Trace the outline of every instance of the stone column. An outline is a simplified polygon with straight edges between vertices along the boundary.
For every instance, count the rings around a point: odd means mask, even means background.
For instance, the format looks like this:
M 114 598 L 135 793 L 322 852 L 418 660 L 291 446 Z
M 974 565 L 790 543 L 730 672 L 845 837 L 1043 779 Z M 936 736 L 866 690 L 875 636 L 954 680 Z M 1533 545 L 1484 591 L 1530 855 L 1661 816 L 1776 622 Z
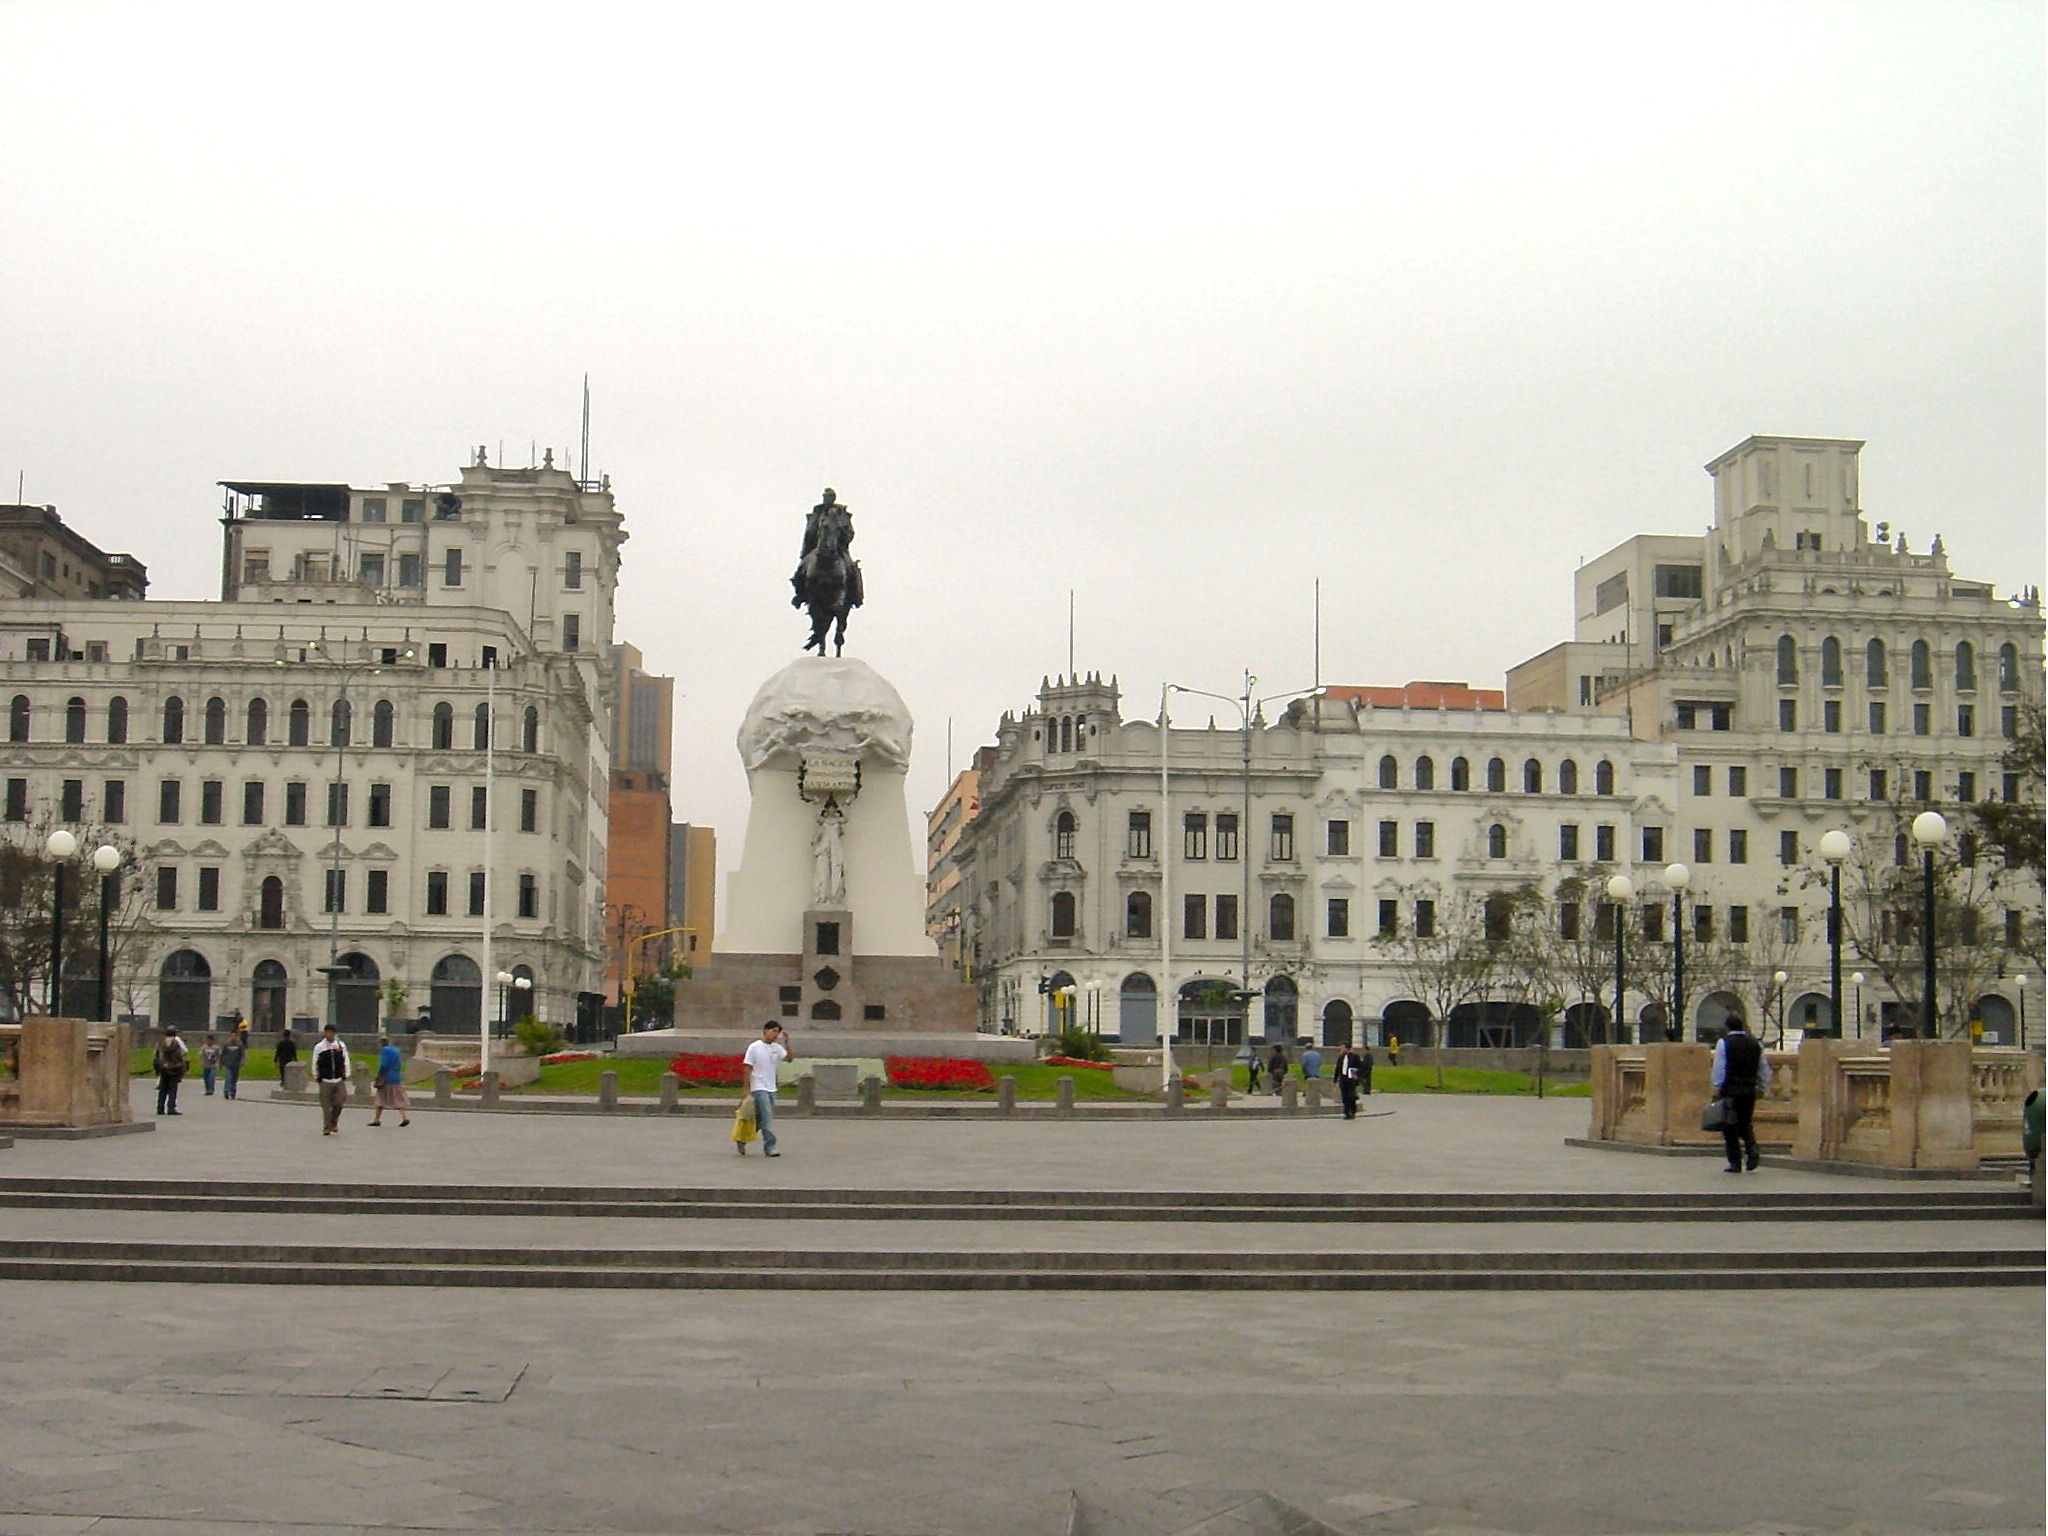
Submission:
M 1965 1040 L 1897 1040 L 1892 1043 L 1890 1104 L 1894 1153 L 1899 1166 L 1951 1170 L 1975 1170 L 1980 1160 L 1974 1144 L 1971 1096 L 1971 1045 Z
M 997 1090 L 998 1113 L 1005 1117 L 1013 1117 L 1016 1113 L 1016 1084 L 1014 1076 L 1006 1074 L 998 1079 Z
M 500 1078 L 496 1070 L 483 1072 L 480 1082 L 480 1102 L 486 1107 L 495 1106 L 499 1103 Z
M 1059 1114 L 1071 1115 L 1074 1108 L 1075 1091 L 1073 1076 L 1063 1074 L 1056 1079 L 1056 1109 Z
M 660 1107 L 664 1113 L 672 1113 L 677 1109 L 679 1081 L 673 1071 L 663 1073 L 660 1083 Z
M 453 1077 L 450 1069 L 444 1066 L 436 1069 L 434 1076 L 433 1102 L 438 1106 L 445 1107 L 453 1103 Z
M 598 1086 L 598 1107 L 601 1112 L 616 1111 L 618 1104 L 618 1088 L 619 1076 L 616 1070 L 606 1070 L 600 1074 Z

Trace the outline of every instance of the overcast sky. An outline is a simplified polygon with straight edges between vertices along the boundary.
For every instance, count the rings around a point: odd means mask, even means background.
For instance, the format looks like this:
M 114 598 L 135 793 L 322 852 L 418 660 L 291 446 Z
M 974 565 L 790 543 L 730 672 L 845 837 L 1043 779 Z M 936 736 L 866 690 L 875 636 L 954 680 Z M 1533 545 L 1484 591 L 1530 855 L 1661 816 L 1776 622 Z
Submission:
M 1357 6 L 711 7 L 150 4 L 0 3 L 0 472 L 92 539 L 146 561 L 155 598 L 218 597 L 218 479 L 447 482 L 479 442 L 513 461 L 576 442 L 582 374 L 592 377 L 594 468 L 609 473 L 628 527 L 618 632 L 679 681 L 674 807 L 737 855 L 747 802 L 733 734 L 752 691 L 802 644 L 786 585 L 805 513 L 828 483 L 853 507 L 869 595 L 848 647 L 896 683 L 919 721 L 912 805 L 937 802 L 951 719 L 956 764 L 1067 661 L 1070 588 L 1080 666 L 1121 676 L 1128 715 L 1154 715 L 1162 679 L 1231 693 L 1249 668 L 1267 693 L 1312 681 L 1312 583 L 1322 578 L 1324 682 L 1459 678 L 1482 686 L 1569 633 L 1573 566 L 1635 532 L 1698 532 L 1712 517 L 1705 461 L 1755 432 L 1864 438 L 1864 508 L 2003 592 L 2044 577 L 2044 150 L 2042 7 L 2032 3 Z

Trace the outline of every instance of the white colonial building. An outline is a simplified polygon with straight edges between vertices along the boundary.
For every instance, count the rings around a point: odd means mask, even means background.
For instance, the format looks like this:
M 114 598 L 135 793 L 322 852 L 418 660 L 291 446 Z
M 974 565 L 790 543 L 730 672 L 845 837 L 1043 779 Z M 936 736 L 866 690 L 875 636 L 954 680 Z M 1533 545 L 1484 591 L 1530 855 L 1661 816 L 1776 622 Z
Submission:
M 1030 711 L 1005 718 L 979 786 L 980 810 L 953 855 L 984 1029 L 1039 1033 L 1068 1016 L 1105 1034 L 1148 1043 L 1159 1031 L 1158 998 L 1176 997 L 1178 1039 L 1238 1041 L 1245 1034 L 1475 1044 L 1530 1040 L 1536 1016 L 1527 1006 L 1482 997 L 1433 1022 L 1398 941 L 1514 890 L 1537 890 L 1581 963 L 1556 1039 L 1574 1045 L 1607 1026 L 1614 997 L 1584 952 L 1613 935 L 1606 880 L 1624 873 L 1636 887 L 1625 933 L 1665 944 L 1677 923 L 1703 969 L 1683 996 L 1684 1032 L 1715 1031 L 1731 1012 L 1824 1027 L 1832 1017 L 1821 835 L 1834 828 L 1896 860 L 1899 812 L 2035 796 L 2039 778 L 2000 761 L 2042 690 L 2042 613 L 2035 588 L 2001 601 L 1989 583 L 1953 577 L 1938 538 L 1924 555 L 1865 531 L 1853 441 L 1754 437 L 1715 461 L 1716 519 L 1707 535 L 1637 537 L 1579 571 L 1576 637 L 1511 671 L 1505 694 L 1442 684 L 1323 691 L 1268 721 L 1191 731 L 1124 719 L 1117 686 L 1093 676 L 1046 681 Z M 2029 971 L 2040 1021 L 2041 885 L 2025 871 L 1988 893 L 1986 919 L 2005 948 L 1966 1004 L 1993 1038 L 2011 1039 Z M 1872 976 L 1865 996 L 1844 995 L 1845 1022 L 1857 1031 L 1911 1011 Z M 1670 991 L 1637 984 L 1632 971 L 1623 1023 L 1663 1029 Z M 1681 863 L 1691 882 L 1675 891 L 1664 876 Z
M 544 1018 L 566 1022 L 591 1013 L 602 985 L 611 612 L 624 533 L 607 485 L 580 483 L 558 468 L 493 469 L 480 453 L 453 486 L 228 485 L 221 602 L 16 601 L 0 604 L 0 685 L 10 709 L 0 767 L 8 832 L 25 844 L 57 825 L 128 848 L 143 910 L 114 967 L 114 1011 L 192 1026 L 244 1014 L 259 1031 L 337 1011 L 346 1029 L 430 1008 L 436 1029 L 474 1029 L 487 1005 L 487 968 L 531 982 L 511 994 Z M 95 1005 L 96 955 L 72 954 L 63 988 L 74 1011 Z

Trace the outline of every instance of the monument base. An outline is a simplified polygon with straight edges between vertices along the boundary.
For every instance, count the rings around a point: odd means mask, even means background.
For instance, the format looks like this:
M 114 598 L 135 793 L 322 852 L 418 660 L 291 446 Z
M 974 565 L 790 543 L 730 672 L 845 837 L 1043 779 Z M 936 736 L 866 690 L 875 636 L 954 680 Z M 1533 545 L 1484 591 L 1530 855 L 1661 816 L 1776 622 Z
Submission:
M 904 1033 L 881 1029 L 808 1028 L 803 1021 L 787 1020 L 798 1057 L 793 1073 L 800 1074 L 809 1060 L 863 1057 L 940 1057 L 976 1060 L 992 1063 L 1029 1064 L 1037 1059 L 1036 1041 L 1022 1037 L 972 1033 L 925 1032 Z M 760 1035 L 759 1025 L 745 1031 L 678 1028 L 639 1032 L 617 1038 L 616 1056 L 671 1059 L 679 1053 L 736 1056 Z M 785 1068 L 785 1081 L 789 1080 L 793 1069 Z
M 973 987 L 957 980 L 935 956 L 856 955 L 845 952 L 851 927 L 849 913 L 816 908 L 805 916 L 806 951 L 801 954 L 717 954 L 676 986 L 674 1017 L 678 1030 L 758 1033 L 765 1021 L 779 1020 L 796 1033 L 974 1034 L 978 1001 Z

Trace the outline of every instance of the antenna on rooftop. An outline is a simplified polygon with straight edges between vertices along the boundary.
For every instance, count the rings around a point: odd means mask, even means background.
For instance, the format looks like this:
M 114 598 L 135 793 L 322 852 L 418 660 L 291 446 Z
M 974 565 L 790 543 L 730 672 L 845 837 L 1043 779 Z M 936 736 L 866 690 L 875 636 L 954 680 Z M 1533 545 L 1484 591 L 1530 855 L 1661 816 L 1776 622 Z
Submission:
M 583 378 L 581 449 L 579 460 L 581 478 L 586 484 L 591 481 L 589 465 L 590 441 L 590 395 L 587 371 Z

